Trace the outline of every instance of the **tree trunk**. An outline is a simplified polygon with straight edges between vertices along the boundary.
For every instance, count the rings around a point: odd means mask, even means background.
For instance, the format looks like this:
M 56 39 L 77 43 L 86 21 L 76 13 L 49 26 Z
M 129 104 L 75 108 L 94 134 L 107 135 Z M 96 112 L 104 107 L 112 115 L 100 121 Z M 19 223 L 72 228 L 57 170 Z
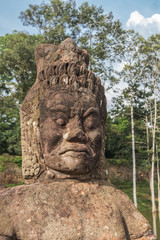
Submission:
M 133 196 L 134 204 L 137 208 L 137 203 L 136 188 L 136 164 L 135 149 L 135 143 L 134 128 L 134 123 L 133 108 L 133 91 L 132 80 L 131 82 L 131 124 L 132 140 L 132 153 L 133 169 Z
M 156 212 L 155 198 L 154 183 L 154 172 L 155 156 L 155 137 L 156 129 L 157 113 L 157 99 L 156 95 L 157 85 L 157 80 L 154 87 L 155 98 L 154 96 L 154 123 L 153 130 L 152 147 L 152 164 L 151 168 L 150 185 L 151 192 L 152 208 L 152 212 Z
M 156 219 L 156 213 L 154 213 L 156 212 L 152 213 L 153 223 L 153 232 L 155 236 L 157 236 L 157 232 Z
M 146 125 L 146 129 L 147 143 L 147 161 L 149 166 L 150 161 L 149 156 L 150 155 L 149 152 L 149 133 L 148 122 L 148 118 L 147 113 L 146 111 L 145 121 Z
M 159 167 L 159 163 L 158 150 L 158 144 L 156 144 L 156 148 L 157 158 L 157 174 L 158 188 L 158 210 L 160 213 L 160 178 Z

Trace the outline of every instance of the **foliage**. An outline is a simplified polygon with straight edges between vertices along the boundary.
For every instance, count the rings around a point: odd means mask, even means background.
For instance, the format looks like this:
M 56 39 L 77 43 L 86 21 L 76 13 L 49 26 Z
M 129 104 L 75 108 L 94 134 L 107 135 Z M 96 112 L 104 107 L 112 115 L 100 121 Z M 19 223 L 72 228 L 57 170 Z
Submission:
M 131 163 L 127 160 L 129 159 L 118 158 L 120 159 L 116 158 L 107 158 L 107 163 L 109 163 L 109 165 L 118 165 L 123 166 L 127 166 Z
M 40 36 L 31 35 L 24 33 L 15 31 L 13 34 L 7 34 L 4 36 L 0 37 L 0 80 L 6 88 L 8 88 L 8 92 L 13 91 L 15 92 L 15 97 L 20 104 L 23 100 L 27 92 L 33 84 L 36 78 L 36 67 L 34 57 L 34 50 L 36 45 L 43 41 L 43 38 Z
M 30 4 L 28 9 L 24 12 L 21 12 L 20 17 L 20 18 L 25 26 L 32 25 L 30 26 L 35 27 L 38 29 L 39 33 L 43 34 L 45 38 L 45 42 L 53 43 L 55 44 L 59 44 L 65 39 L 68 37 L 71 37 L 75 39 L 78 33 L 79 33 L 78 21 L 78 12 L 76 8 L 76 4 L 74 0 L 65 1 L 57 0 L 51 0 L 49 4 L 43 3 L 39 5 L 34 5 Z
M 72 37 L 76 41 L 80 47 L 85 48 L 89 52 L 90 58 L 90 69 L 91 69 L 100 76 L 102 80 L 107 80 L 109 86 L 109 81 L 112 85 L 115 81 L 119 81 L 115 77 L 115 72 L 112 65 L 115 61 L 120 61 L 123 54 L 125 38 L 125 32 L 122 28 L 120 22 L 113 19 L 113 13 L 105 14 L 102 7 L 97 7 L 94 5 L 89 5 L 88 2 L 84 2 L 83 4 L 76 8 L 76 1 L 74 0 L 63 1 L 59 0 L 50 0 L 50 3 L 43 3 L 39 5 L 29 5 L 28 9 L 20 14 L 20 18 L 25 26 L 32 25 L 30 26 L 36 27 L 44 38 L 46 42 L 51 43 L 58 44 L 68 37 Z
M 127 160 L 131 159 L 131 149 L 130 144 L 127 138 L 130 127 L 130 123 L 127 118 L 126 120 L 124 117 L 118 117 L 114 119 L 110 117 L 110 114 L 108 113 L 106 125 L 106 151 L 105 153 L 107 158 L 121 159 L 125 159 Z
M 27 92 L 33 84 L 36 78 L 36 67 L 34 57 L 34 50 L 36 45 L 42 41 L 42 37 L 38 36 L 32 36 L 25 33 L 17 32 L 16 31 L 12 34 L 7 34 L 0 38 L 0 137 L 0 154 L 4 153 L 8 153 L 16 155 L 21 155 L 20 130 L 20 115 L 19 111 L 20 105 L 24 98 Z
M 20 123 L 19 110 L 19 106 L 16 101 L 15 96 L 13 93 L 9 95 L 5 95 L 1 97 L 0 106 L 0 137 L 1 135 L 0 142 L 0 154 L 7 152 L 11 154 L 21 154 L 20 135 Z
M 5 169 L 5 163 L 9 162 L 13 162 L 14 163 L 18 166 L 21 167 L 22 165 L 22 157 L 20 156 L 11 155 L 7 154 L 2 154 L 4 155 L 0 155 L 0 166 L 4 166 L 4 171 Z
M 3 172 L 6 168 L 5 163 L 0 161 L 0 172 Z

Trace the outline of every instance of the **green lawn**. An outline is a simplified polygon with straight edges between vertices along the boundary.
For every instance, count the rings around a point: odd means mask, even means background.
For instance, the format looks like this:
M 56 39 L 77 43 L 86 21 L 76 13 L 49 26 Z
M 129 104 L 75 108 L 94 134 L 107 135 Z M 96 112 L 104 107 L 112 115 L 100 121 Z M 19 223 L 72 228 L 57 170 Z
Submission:
M 153 222 L 152 211 L 151 196 L 150 192 L 149 181 L 143 181 L 137 183 L 137 199 L 138 209 L 144 216 L 149 222 L 151 225 L 153 230 Z M 112 182 L 115 186 L 127 194 L 133 202 L 133 189 L 132 182 L 127 181 L 125 182 Z M 157 212 L 156 214 L 156 224 L 157 234 L 158 240 L 160 240 L 160 219 Z M 157 200 L 158 191 L 157 182 L 155 182 L 155 190 L 156 204 L 158 208 L 158 198 Z
M 149 181 L 145 180 L 144 181 L 138 182 L 137 183 L 137 200 L 138 208 L 140 212 L 144 212 L 147 208 L 148 211 L 151 211 L 152 210 L 150 192 Z M 132 182 L 127 181 L 125 182 L 113 182 L 114 185 L 121 190 L 127 194 L 133 202 L 133 186 Z M 158 206 L 157 196 L 158 194 L 157 188 L 158 190 L 157 183 L 156 181 L 155 184 L 155 188 L 156 204 Z

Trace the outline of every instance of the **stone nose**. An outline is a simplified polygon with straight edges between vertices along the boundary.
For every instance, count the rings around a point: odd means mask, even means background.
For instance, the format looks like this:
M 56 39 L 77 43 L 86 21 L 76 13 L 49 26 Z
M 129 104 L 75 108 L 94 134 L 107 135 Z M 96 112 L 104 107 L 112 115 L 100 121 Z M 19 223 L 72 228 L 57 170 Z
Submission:
M 64 135 L 64 139 L 67 141 L 71 142 L 75 142 L 86 143 L 88 139 L 87 136 L 83 130 L 81 126 L 74 126 L 70 128 L 69 128 L 67 132 Z

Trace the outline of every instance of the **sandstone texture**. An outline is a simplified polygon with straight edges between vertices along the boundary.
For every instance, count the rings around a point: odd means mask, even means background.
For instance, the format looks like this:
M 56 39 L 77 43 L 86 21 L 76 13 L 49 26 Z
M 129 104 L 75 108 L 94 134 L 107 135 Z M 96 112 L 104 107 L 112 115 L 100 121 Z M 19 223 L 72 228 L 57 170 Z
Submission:
M 22 168 L 23 176 L 27 179 L 37 180 L 41 174 L 49 169 L 55 170 L 71 175 L 78 176 L 74 178 L 90 178 L 101 175 L 104 170 L 103 164 L 104 160 L 104 142 L 106 118 L 106 99 L 104 93 L 104 89 L 99 78 L 94 75 L 94 73 L 88 70 L 89 58 L 88 53 L 84 50 L 79 48 L 72 39 L 67 39 L 59 45 L 43 44 L 36 47 L 35 55 L 37 66 L 37 78 L 35 83 L 28 93 L 21 107 L 21 129 L 22 149 L 23 161 Z
M 0 198 L 1 203 L 0 208 L 0 230 L 1 236 L 5 236 L 4 239 L 39 240 L 107 240 L 152 239 L 156 239 L 153 235 L 150 226 L 145 218 L 141 215 L 127 196 L 113 186 L 100 181 L 96 182 L 80 182 L 71 180 L 67 181 L 47 182 L 42 184 L 38 183 L 8 189 L 3 191 Z

